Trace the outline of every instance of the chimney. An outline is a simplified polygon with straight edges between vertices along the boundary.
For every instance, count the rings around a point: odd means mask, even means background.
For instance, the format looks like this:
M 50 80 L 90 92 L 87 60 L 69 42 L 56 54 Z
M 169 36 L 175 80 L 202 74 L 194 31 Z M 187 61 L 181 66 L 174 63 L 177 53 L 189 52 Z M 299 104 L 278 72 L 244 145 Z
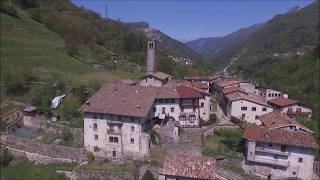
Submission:
M 147 74 L 151 74 L 154 73 L 155 55 L 155 41 L 151 40 L 148 41 L 147 54 Z

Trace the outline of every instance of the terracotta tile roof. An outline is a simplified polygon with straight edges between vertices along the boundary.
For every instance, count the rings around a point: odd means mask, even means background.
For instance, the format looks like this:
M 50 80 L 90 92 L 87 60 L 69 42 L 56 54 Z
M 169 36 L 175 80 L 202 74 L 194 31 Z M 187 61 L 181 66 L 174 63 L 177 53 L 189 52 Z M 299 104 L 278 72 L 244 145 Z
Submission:
M 272 143 L 286 145 L 291 146 L 308 148 L 319 149 L 319 145 L 314 138 L 311 133 L 306 132 L 292 131 L 287 131 L 280 129 L 268 129 L 267 127 L 263 126 L 251 125 L 246 128 L 242 138 L 244 138 L 248 140 L 252 140 L 262 142 Z
M 281 97 L 279 97 L 268 101 L 269 103 L 282 107 L 284 107 L 296 104 L 299 103 L 295 100 L 294 100 L 287 98 Z
M 177 89 L 173 87 L 161 86 L 163 87 L 150 87 L 153 88 L 156 92 L 157 90 L 156 98 L 163 99 L 169 98 L 167 99 L 174 98 L 178 98 L 180 97 L 178 91 L 177 93 Z
M 249 94 L 245 94 L 237 92 L 233 92 L 235 93 L 231 93 L 227 95 L 226 96 L 227 99 L 232 102 L 234 101 L 245 100 L 258 104 L 269 107 L 271 106 L 267 104 L 266 100 L 262 97 L 257 95 Z
M 182 155 L 168 155 L 165 160 L 163 168 L 159 168 L 159 174 L 166 175 L 174 176 L 185 177 L 200 179 L 211 179 L 209 180 L 215 179 L 215 159 L 211 157 L 196 156 Z
M 141 86 L 131 86 L 127 84 L 119 82 L 114 83 L 106 84 L 87 101 L 88 102 L 81 106 L 80 111 L 85 112 L 91 112 L 112 114 L 128 116 L 147 117 L 148 113 L 152 106 L 157 92 L 152 88 L 145 87 Z
M 198 82 L 191 82 L 193 83 L 189 83 L 189 85 L 195 88 L 202 89 L 209 89 L 209 86 L 207 84 Z
M 235 92 L 239 92 L 244 94 L 248 94 L 245 90 L 238 87 L 232 86 L 233 87 L 224 88 L 223 91 L 224 95 L 230 94 Z
M 259 116 L 259 118 L 265 127 L 272 129 L 286 127 L 291 125 L 298 126 L 298 127 L 310 132 L 312 132 L 312 131 L 304 126 L 300 123 L 292 119 L 285 115 L 278 112 L 272 112 Z
M 204 80 L 208 81 L 220 78 L 220 76 L 186 76 L 185 75 L 184 80 Z
M 140 78 L 140 79 L 144 79 L 146 77 L 152 76 L 156 78 L 161 80 L 165 80 L 172 77 L 172 76 L 163 72 L 156 72 L 154 73 L 148 74 Z
M 223 88 L 227 86 L 231 86 L 239 84 L 244 81 L 240 80 L 234 79 L 220 79 L 213 82 L 215 83 L 215 84 L 220 87 Z
M 197 90 L 191 87 L 185 86 L 181 85 L 183 86 L 178 86 L 177 89 L 178 94 L 179 92 L 179 97 L 182 98 L 201 98 L 203 97 L 200 91 Z
M 131 85 L 133 85 L 137 84 L 137 81 L 135 81 L 131 79 L 123 79 L 121 80 L 120 81 L 120 82 Z

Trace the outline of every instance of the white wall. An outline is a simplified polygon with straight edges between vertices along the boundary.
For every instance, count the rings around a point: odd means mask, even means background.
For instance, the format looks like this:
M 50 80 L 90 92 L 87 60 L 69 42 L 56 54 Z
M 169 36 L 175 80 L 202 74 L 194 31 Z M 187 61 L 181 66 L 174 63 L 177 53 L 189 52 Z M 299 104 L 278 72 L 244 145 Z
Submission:
M 244 120 L 250 123 L 254 123 L 258 125 L 262 124 L 261 123 L 261 121 L 257 119 L 256 120 L 256 116 L 260 116 L 267 113 L 272 112 L 273 110 L 271 107 L 265 106 L 251 102 L 250 101 L 242 100 L 237 100 L 239 101 L 234 101 L 228 104 L 227 111 L 227 113 L 229 116 L 233 116 L 239 119 L 242 119 L 242 114 L 245 114 L 245 116 Z M 241 110 L 241 107 L 247 107 L 247 110 Z M 252 111 L 252 107 L 256 107 L 256 111 Z M 267 111 L 263 111 L 261 110 L 265 107 Z
M 301 109 L 301 112 L 306 112 L 311 113 L 307 116 L 310 117 L 311 117 L 312 113 L 312 109 L 305 107 L 297 105 L 291 105 L 293 106 L 289 106 L 281 109 L 281 113 L 287 114 L 289 108 L 292 108 L 292 112 L 296 112 L 298 107 L 299 108 Z
M 315 151 L 313 149 L 290 146 L 287 147 L 288 155 L 284 156 L 279 156 L 278 160 L 280 161 L 289 162 L 289 166 L 285 167 L 277 166 L 276 164 L 268 163 L 263 163 L 253 162 L 255 157 L 261 157 L 267 159 L 274 160 L 273 153 L 269 153 L 255 152 L 255 148 L 257 147 L 256 142 L 247 140 L 246 142 L 247 154 L 247 160 L 252 161 L 251 163 L 254 167 L 248 169 L 255 169 L 256 173 L 263 172 L 265 170 L 270 173 L 272 178 L 296 177 L 306 180 L 312 179 L 313 170 L 314 158 Z M 281 152 L 281 144 L 272 144 L 272 147 L 269 146 L 269 143 L 259 142 L 259 147 L 261 146 L 273 151 L 277 152 Z M 302 162 L 299 162 L 299 158 L 302 158 Z M 262 175 L 258 174 L 256 175 Z
M 210 102 L 211 97 L 206 95 L 204 98 L 199 99 L 199 107 L 200 105 L 199 110 L 200 118 L 206 121 L 209 120 L 210 111 L 211 101 Z M 204 106 L 202 108 L 201 105 L 203 102 Z
M 153 86 L 158 87 L 163 86 L 163 81 L 162 81 L 151 76 L 146 76 L 146 77 L 140 80 L 140 83 L 139 81 L 140 86 Z
M 120 120 L 115 116 L 111 117 L 105 114 L 101 119 L 98 115 L 98 119 L 94 119 L 92 113 L 84 113 L 84 145 L 85 149 L 94 153 L 95 155 L 105 157 L 112 157 L 112 151 L 116 151 L 118 157 L 143 157 L 149 153 L 149 149 L 148 145 L 149 141 L 149 135 L 141 130 L 143 128 L 141 124 L 142 118 L 136 118 L 132 121 L 131 117 L 124 117 Z M 110 122 L 122 122 L 121 130 L 118 130 L 118 126 L 113 126 L 117 133 L 108 132 L 108 129 L 110 129 Z M 118 137 L 118 143 L 109 142 L 109 136 Z M 99 152 L 94 152 L 94 146 L 99 147 Z M 94 130 L 94 123 L 97 123 L 97 130 Z M 132 137 L 134 140 L 134 145 L 129 141 Z M 98 135 L 98 140 L 95 139 L 95 135 Z M 131 131 L 131 127 L 134 127 L 134 131 Z
M 245 90 L 246 92 L 251 94 L 255 94 L 255 85 L 254 85 L 250 83 L 240 83 L 239 86 L 240 88 Z

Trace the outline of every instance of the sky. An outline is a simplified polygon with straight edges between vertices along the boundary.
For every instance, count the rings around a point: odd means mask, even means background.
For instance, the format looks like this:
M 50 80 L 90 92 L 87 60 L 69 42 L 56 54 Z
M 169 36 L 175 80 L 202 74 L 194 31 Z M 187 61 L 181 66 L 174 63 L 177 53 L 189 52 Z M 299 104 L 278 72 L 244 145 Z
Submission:
M 249 1 L 241 0 L 176 0 L 72 0 L 76 5 L 81 6 L 99 13 L 101 16 L 117 20 L 118 19 L 123 22 L 134 22 L 143 21 L 148 22 L 152 28 L 158 29 L 174 38 L 182 41 L 186 41 L 204 37 L 217 37 L 229 34 L 241 28 L 250 26 L 251 25 L 268 21 L 275 15 L 285 13 L 294 6 L 304 7 L 314 1 L 308 0 L 247 0 Z

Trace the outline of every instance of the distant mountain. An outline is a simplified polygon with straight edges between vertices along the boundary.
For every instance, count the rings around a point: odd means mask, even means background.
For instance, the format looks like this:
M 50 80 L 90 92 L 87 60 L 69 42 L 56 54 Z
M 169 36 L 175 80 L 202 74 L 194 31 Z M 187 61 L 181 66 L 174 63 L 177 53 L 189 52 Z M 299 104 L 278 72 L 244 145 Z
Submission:
M 319 23 L 319 1 L 315 1 L 309 5 L 299 10 L 292 10 L 285 14 L 277 15 L 266 23 L 263 27 L 251 35 L 250 39 L 218 55 L 211 61 L 218 71 L 223 69 L 232 74 L 236 74 L 240 76 L 252 79 L 262 85 L 288 92 L 290 98 L 296 99 L 313 107 L 313 118 L 319 120 L 319 111 L 320 107 L 319 102 L 320 95 L 319 88 L 319 73 L 320 69 L 319 64 L 319 32 L 320 28 Z
M 295 56 L 299 56 L 310 53 L 315 47 L 319 46 L 319 1 L 315 1 L 315 2 L 299 10 L 292 10 L 285 14 L 277 15 L 266 23 L 262 28 L 251 34 L 249 39 L 226 51 L 217 55 L 213 60 L 216 66 L 221 69 L 232 62 L 233 67 L 239 66 L 238 68 L 247 72 L 248 68 L 252 70 L 252 66 L 257 66 L 262 63 L 266 63 L 268 59 L 273 59 L 277 57 L 289 58 Z
M 147 36 L 152 36 L 157 40 L 158 44 L 157 44 L 159 48 L 164 50 L 167 51 L 170 55 L 179 57 L 190 58 L 194 61 L 199 61 L 203 59 L 203 57 L 198 53 L 192 49 L 188 47 L 183 43 L 177 40 L 172 38 L 159 30 L 151 28 L 148 23 L 144 22 L 123 22 L 123 24 L 132 29 L 139 31 L 141 31 L 147 34 Z
M 186 45 L 199 53 L 205 57 L 211 59 L 215 57 L 216 55 L 233 47 L 242 43 L 250 38 L 253 33 L 262 28 L 265 24 L 266 23 L 259 23 L 261 24 L 256 24 L 249 27 L 244 28 L 240 29 L 237 31 L 222 37 L 201 38 L 196 40 L 190 41 L 185 43 Z

